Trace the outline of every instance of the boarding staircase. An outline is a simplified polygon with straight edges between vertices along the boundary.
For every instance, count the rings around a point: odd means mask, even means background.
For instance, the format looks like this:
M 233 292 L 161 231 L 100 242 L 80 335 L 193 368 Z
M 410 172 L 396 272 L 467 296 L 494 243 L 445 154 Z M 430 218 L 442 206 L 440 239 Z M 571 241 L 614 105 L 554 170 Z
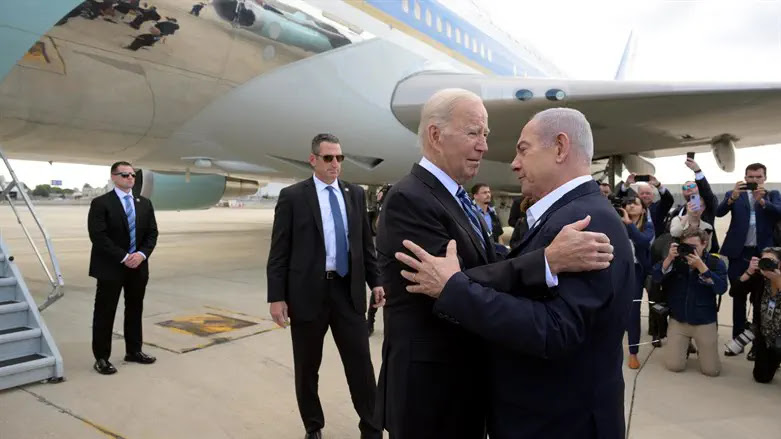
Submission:
M 0 229 L 0 390 L 44 380 L 53 381 L 61 381 L 64 376 L 63 361 L 54 341 L 41 316 L 41 311 L 63 296 L 64 283 L 49 237 L 42 225 L 24 188 L 20 184 L 1 149 L 0 156 L 11 176 L 11 180 L 8 184 L 0 175 L 1 200 L 10 206 L 49 279 L 52 289 L 45 302 L 39 307 L 35 302 L 4 240 Z M 54 273 L 53 277 L 28 230 L 25 226 L 14 203 L 19 199 L 26 205 L 42 234 L 48 250 Z M 17 200 L 12 199 L 13 188 L 19 189 L 15 192 Z

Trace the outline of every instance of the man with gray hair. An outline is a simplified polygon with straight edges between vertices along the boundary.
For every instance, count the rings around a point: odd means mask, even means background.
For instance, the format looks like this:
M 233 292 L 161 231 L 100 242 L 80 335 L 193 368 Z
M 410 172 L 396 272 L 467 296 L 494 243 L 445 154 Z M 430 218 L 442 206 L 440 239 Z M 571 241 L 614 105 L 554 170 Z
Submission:
M 427 249 L 405 240 L 404 246 L 415 254 L 416 259 L 399 252 L 395 257 L 413 270 L 402 272 L 402 276 L 413 283 L 406 290 L 435 298 L 433 313 L 488 341 L 490 370 L 488 433 L 492 439 L 545 438 L 568 439 L 624 439 L 624 384 L 622 372 L 623 338 L 632 297 L 626 287 L 634 282 L 633 255 L 625 227 L 590 175 L 593 142 L 589 122 L 576 109 L 554 108 L 539 113 L 523 128 L 512 166 L 520 181 L 524 195 L 539 200 L 526 211 L 530 229 L 506 261 L 462 271 L 459 261 L 463 250 L 461 243 L 449 241 L 445 257 L 436 257 Z M 561 273 L 552 280 L 529 286 L 531 273 L 523 273 L 525 285 L 520 283 L 517 272 L 506 268 L 503 264 L 528 257 L 556 242 L 559 231 L 578 219 L 589 229 L 607 235 L 614 247 L 613 260 L 598 270 L 578 273 Z
M 486 110 L 478 96 L 466 90 L 446 89 L 434 94 L 422 109 L 419 134 L 423 157 L 386 195 L 377 238 L 378 258 L 385 292 L 383 361 L 379 379 L 376 412 L 393 439 L 444 438 L 480 439 L 485 437 L 488 391 L 488 346 L 476 335 L 468 332 L 453 319 L 432 311 L 435 301 L 427 297 L 408 293 L 410 282 L 401 275 L 402 267 L 393 255 L 404 251 L 403 240 L 412 240 L 432 254 L 444 256 L 449 240 L 457 241 L 460 259 L 455 264 L 466 269 L 497 261 L 488 229 L 462 186 L 477 174 L 482 157 L 487 150 L 488 123 Z M 542 248 L 501 264 L 507 275 L 512 275 L 517 289 L 545 290 L 560 272 L 603 268 L 608 265 L 611 247 L 605 235 L 578 231 L 578 226 L 567 226 L 554 240 L 552 235 L 547 249 Z

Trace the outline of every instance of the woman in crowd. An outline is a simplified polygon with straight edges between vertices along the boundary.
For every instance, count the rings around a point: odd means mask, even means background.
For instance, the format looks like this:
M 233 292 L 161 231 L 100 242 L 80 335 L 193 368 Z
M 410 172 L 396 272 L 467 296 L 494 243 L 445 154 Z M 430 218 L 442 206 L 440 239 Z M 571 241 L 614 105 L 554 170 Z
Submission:
M 634 250 L 635 270 L 635 284 L 631 285 L 633 302 L 630 311 L 627 328 L 630 354 L 627 366 L 632 369 L 638 369 L 640 365 L 637 355 L 639 350 L 640 334 L 640 312 L 644 281 L 651 268 L 650 246 L 654 236 L 654 228 L 647 216 L 647 212 L 640 198 L 635 196 L 625 203 L 620 212 Z
M 753 308 L 753 317 L 754 323 L 751 329 L 755 336 L 753 344 L 755 353 L 753 374 L 756 382 L 767 383 L 772 380 L 781 362 L 781 308 L 781 279 L 781 270 L 779 270 L 779 261 L 781 261 L 781 247 L 773 247 L 764 249 L 759 258 L 752 258 L 748 270 L 739 277 L 739 283 L 735 288 L 741 288 L 750 295 Z

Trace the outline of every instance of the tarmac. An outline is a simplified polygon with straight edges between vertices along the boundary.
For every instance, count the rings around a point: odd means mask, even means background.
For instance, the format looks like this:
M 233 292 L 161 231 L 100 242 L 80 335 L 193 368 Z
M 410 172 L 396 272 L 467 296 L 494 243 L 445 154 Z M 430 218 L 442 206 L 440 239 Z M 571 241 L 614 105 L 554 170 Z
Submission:
M 0 392 L 0 439 L 77 438 L 124 438 L 128 439 L 185 438 L 232 439 L 301 438 L 304 434 L 295 399 L 291 342 L 288 330 L 276 328 L 267 311 L 265 270 L 273 218 L 273 208 L 221 208 L 202 211 L 156 212 L 160 233 L 157 247 L 150 259 L 151 276 L 145 299 L 144 322 L 145 351 L 159 358 L 153 366 L 123 363 L 122 304 L 116 316 L 112 361 L 120 371 L 111 377 L 97 374 L 92 368 L 91 323 L 95 281 L 87 275 L 90 246 L 86 228 L 87 206 L 38 206 L 38 211 L 52 238 L 66 284 L 66 295 L 42 314 L 64 358 L 66 381 L 57 384 L 39 383 Z M 699 373 L 696 354 L 689 359 L 687 371 L 672 373 L 663 368 L 662 350 L 647 345 L 640 347 L 642 368 L 636 371 L 624 367 L 628 438 L 710 438 L 781 438 L 781 375 L 769 384 L 756 384 L 752 378 L 752 364 L 742 356 L 722 359 L 722 375 L 712 379 Z M 351 402 L 341 362 L 331 336 L 326 338 L 320 383 L 320 394 L 326 417 L 325 438 L 359 438 L 358 419 Z M 0 229 L 39 304 L 48 293 L 45 277 L 8 206 L 0 206 Z M 720 314 L 720 343 L 731 337 L 731 298 L 725 297 Z M 380 312 L 377 330 L 370 339 L 375 372 L 379 372 L 383 326 Z M 717 221 L 717 228 L 723 236 L 727 223 Z M 643 320 L 643 342 L 650 342 Z

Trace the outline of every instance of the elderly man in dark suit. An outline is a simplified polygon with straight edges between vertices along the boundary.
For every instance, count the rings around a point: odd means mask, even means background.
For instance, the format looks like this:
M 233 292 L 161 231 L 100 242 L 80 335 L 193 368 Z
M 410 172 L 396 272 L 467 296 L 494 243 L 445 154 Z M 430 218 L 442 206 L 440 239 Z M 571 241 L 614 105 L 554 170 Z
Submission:
M 381 306 L 384 300 L 376 263 L 375 249 L 369 224 L 364 190 L 359 186 L 346 183 L 338 179 L 344 157 L 338 138 L 330 134 L 318 134 L 313 140 L 309 161 L 314 171 L 313 177 L 281 190 L 275 210 L 272 238 L 267 266 L 268 300 L 272 317 L 279 326 L 286 328 L 289 316 L 293 346 L 296 393 L 299 409 L 306 431 L 306 438 L 320 439 L 325 422 L 318 392 L 318 376 L 325 334 L 330 327 L 344 366 L 353 404 L 360 418 L 361 438 L 381 438 L 381 431 L 374 423 L 376 384 L 366 328 L 366 283 L 373 289 L 376 306 Z
M 152 203 L 148 199 L 132 193 L 135 180 L 135 171 L 130 163 L 121 161 L 111 165 L 111 178 L 115 186 L 114 190 L 92 200 L 88 215 L 88 230 L 92 246 L 89 271 L 89 275 L 97 279 L 97 288 L 94 307 L 92 349 L 96 360 L 94 367 L 97 372 L 108 375 L 117 371 L 110 361 L 112 333 L 115 315 L 120 293 L 124 289 L 125 310 L 124 333 L 126 348 L 125 361 L 147 364 L 154 363 L 156 359 L 142 352 L 142 315 L 145 290 L 149 277 L 148 259 L 156 246 L 158 232 Z
M 606 234 L 614 247 L 614 260 L 602 270 L 572 274 L 562 273 L 535 289 L 521 284 L 503 262 L 461 272 L 456 254 L 457 242 L 449 243 L 446 258 L 434 257 L 413 243 L 404 242 L 418 259 L 399 252 L 396 257 L 415 271 L 401 274 L 415 284 L 407 288 L 410 292 L 423 293 L 436 299 L 433 312 L 490 342 L 490 369 L 488 433 L 492 439 L 554 438 L 559 439 L 624 438 L 624 383 L 622 373 L 623 337 L 631 302 L 627 286 L 634 282 L 634 264 L 629 240 L 624 226 L 590 174 L 593 143 L 590 126 L 584 116 L 576 110 L 557 108 L 538 113 L 523 129 L 512 166 L 519 178 L 524 194 L 539 200 L 526 211 L 531 229 L 509 257 L 522 258 L 549 245 L 562 228 L 579 219 L 588 229 Z
M 406 238 L 417 242 L 430 253 L 442 256 L 450 239 L 458 242 L 460 264 L 464 268 L 476 267 L 496 261 L 489 230 L 461 185 L 474 178 L 487 147 L 487 114 L 480 98 L 471 92 L 459 89 L 446 89 L 435 93 L 423 107 L 418 133 L 424 156 L 386 195 L 377 238 L 378 254 L 387 300 L 384 310 L 385 334 L 382 365 L 379 382 L 377 414 L 393 439 L 445 438 L 484 439 L 488 405 L 487 346 L 480 338 L 456 324 L 454 319 L 434 311 L 434 300 L 424 296 L 410 294 L 405 290 L 409 282 L 400 275 L 402 267 L 393 255 L 405 248 L 401 244 Z M 506 274 L 522 285 L 546 287 L 546 271 L 552 277 L 559 272 L 600 267 L 609 256 L 610 246 L 603 235 L 580 232 L 569 226 L 547 249 L 540 249 L 502 264 Z

